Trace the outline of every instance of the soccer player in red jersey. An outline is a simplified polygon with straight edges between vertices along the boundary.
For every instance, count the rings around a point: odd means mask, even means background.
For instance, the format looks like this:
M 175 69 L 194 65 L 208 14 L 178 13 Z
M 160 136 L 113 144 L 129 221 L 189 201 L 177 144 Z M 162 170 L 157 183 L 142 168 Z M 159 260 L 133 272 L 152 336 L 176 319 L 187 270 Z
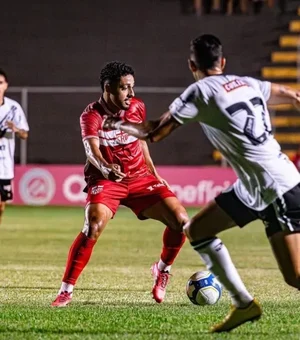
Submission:
M 70 249 L 65 271 L 59 293 L 51 305 L 55 307 L 64 307 L 71 301 L 74 287 L 79 276 L 89 261 L 94 245 L 110 219 L 114 216 L 120 204 L 127 206 L 142 220 L 150 218 L 161 221 L 166 227 L 163 236 L 163 246 L 160 260 L 151 267 L 154 283 L 152 291 L 153 298 L 159 303 L 164 300 L 171 266 L 186 239 L 181 229 L 188 220 L 188 216 L 185 210 L 167 184 L 157 173 L 148 149 L 147 143 L 118 130 L 103 130 L 102 125 L 106 117 L 112 116 L 120 118 L 127 122 L 140 123 L 145 120 L 145 104 L 140 100 L 134 97 L 134 71 L 130 66 L 119 62 L 110 62 L 101 70 L 100 81 L 103 93 L 99 100 L 87 106 L 80 118 L 81 132 L 87 160 L 84 172 L 87 185 L 87 202 L 85 212 L 85 221 L 83 229 L 74 241 Z

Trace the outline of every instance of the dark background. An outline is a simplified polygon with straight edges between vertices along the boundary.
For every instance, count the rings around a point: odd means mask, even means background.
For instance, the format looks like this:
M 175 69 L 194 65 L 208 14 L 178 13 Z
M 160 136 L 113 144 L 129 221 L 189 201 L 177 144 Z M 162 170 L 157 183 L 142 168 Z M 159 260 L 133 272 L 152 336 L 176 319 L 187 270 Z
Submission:
M 90 0 L 56 1 L 44 0 L 42 4 L 35 1 L 12 1 L 1 3 L 0 38 L 1 44 L 0 67 L 6 70 L 11 86 L 98 86 L 98 76 L 101 68 L 107 61 L 120 60 L 129 63 L 136 69 L 136 86 L 158 86 L 185 87 L 193 81 L 187 67 L 190 40 L 200 34 L 207 33 L 217 34 L 223 42 L 225 53 L 228 59 L 227 73 L 260 77 L 260 69 L 269 63 L 271 51 L 277 46 L 280 33 L 287 25 L 289 18 L 278 18 L 275 13 L 268 10 L 259 15 L 238 16 L 206 15 L 199 18 L 193 15 L 187 16 L 180 14 L 179 1 L 145 0 L 130 0 L 123 2 L 115 0 L 103 1 Z M 83 163 L 85 159 L 80 135 L 79 118 L 82 111 L 89 102 L 97 100 L 100 95 L 100 88 L 98 94 L 29 94 L 29 105 L 28 110 L 30 129 L 30 136 L 28 140 L 28 163 Z M 150 146 L 153 158 L 156 164 L 213 164 L 212 154 L 213 150 L 200 128 L 196 123 L 178 130 L 166 141 Z M 157 117 L 167 109 L 176 94 L 148 94 L 136 93 L 146 102 L 149 119 Z M 20 100 L 20 94 L 8 93 L 9 97 Z M 19 155 L 18 149 L 16 155 L 18 161 Z

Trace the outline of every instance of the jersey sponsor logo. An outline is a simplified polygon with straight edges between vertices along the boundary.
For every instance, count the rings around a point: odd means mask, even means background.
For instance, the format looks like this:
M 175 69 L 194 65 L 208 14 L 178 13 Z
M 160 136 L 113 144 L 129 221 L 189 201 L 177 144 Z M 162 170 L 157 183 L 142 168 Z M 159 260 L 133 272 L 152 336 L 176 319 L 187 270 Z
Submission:
M 230 92 L 236 89 L 244 86 L 249 86 L 246 83 L 239 79 L 234 79 L 236 80 L 233 80 L 229 82 L 222 85 L 225 90 L 227 91 L 225 92 Z
M 96 195 L 103 191 L 103 186 L 98 186 L 100 185 L 93 187 L 92 186 L 91 193 L 92 195 Z
M 174 184 L 170 185 L 172 190 L 182 204 L 204 204 L 210 201 L 223 191 L 230 186 L 231 182 L 226 180 L 219 184 L 216 184 L 214 180 L 200 180 L 197 184 L 193 184 L 182 185 Z
M 166 185 L 162 183 L 158 183 L 151 186 L 149 186 L 146 188 L 150 191 L 153 191 L 158 188 L 161 187 L 165 186 Z
M 20 180 L 19 185 L 19 192 L 21 198 L 25 204 L 34 205 L 44 205 L 50 202 L 53 197 L 55 193 L 55 181 L 51 173 L 47 170 L 38 168 L 35 168 L 28 171 L 24 174 Z

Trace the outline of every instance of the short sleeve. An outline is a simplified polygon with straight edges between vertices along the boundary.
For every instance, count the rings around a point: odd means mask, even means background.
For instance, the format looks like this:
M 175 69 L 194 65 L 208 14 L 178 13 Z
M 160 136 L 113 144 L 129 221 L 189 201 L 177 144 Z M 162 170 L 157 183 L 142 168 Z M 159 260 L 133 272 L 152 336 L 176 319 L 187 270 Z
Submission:
M 24 112 L 22 108 L 18 103 L 16 106 L 16 114 L 13 120 L 17 128 L 21 130 L 28 131 L 29 131 L 29 128 L 25 113 Z
M 137 123 L 137 124 L 141 123 L 146 120 L 146 108 L 145 103 L 141 100 L 137 98 L 134 98 L 132 103 L 127 113 L 126 114 L 127 120 L 132 123 Z
M 99 137 L 98 132 L 101 126 L 101 121 L 100 117 L 98 113 L 94 111 L 87 111 L 83 112 L 80 118 L 80 123 L 82 139 L 84 140 L 90 138 L 96 137 L 98 138 Z
M 137 108 L 141 122 L 145 121 L 146 119 L 146 107 L 144 102 L 143 101 L 139 101 L 138 108 Z
M 196 105 L 196 101 L 198 97 L 199 90 L 195 84 L 193 84 L 186 89 L 179 97 L 174 100 L 169 107 L 169 110 L 171 114 L 180 124 L 184 124 L 188 122 L 197 120 L 198 112 L 198 108 Z
M 254 78 L 248 77 L 243 77 L 244 81 L 248 83 L 251 87 L 258 89 L 262 94 L 266 102 L 267 101 L 268 101 L 270 97 L 271 93 L 271 82 L 266 81 L 262 81 Z

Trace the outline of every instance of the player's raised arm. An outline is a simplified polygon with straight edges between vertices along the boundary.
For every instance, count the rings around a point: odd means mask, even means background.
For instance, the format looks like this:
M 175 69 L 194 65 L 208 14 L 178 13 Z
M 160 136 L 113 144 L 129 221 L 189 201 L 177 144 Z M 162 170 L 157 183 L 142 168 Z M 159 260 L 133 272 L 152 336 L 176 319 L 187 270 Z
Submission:
M 131 123 L 118 120 L 114 118 L 107 118 L 104 124 L 104 128 L 111 129 L 119 129 L 142 140 L 146 140 L 148 139 L 152 142 L 156 142 L 161 140 L 168 136 L 171 132 L 181 125 L 174 119 L 169 111 L 161 116 L 159 120 L 153 121 L 147 121 L 140 123 Z
M 293 104 L 298 109 L 300 109 L 300 91 L 297 91 L 290 87 L 284 85 L 273 83 L 271 85 L 271 91 L 270 96 L 268 102 L 267 100 L 268 105 Z

